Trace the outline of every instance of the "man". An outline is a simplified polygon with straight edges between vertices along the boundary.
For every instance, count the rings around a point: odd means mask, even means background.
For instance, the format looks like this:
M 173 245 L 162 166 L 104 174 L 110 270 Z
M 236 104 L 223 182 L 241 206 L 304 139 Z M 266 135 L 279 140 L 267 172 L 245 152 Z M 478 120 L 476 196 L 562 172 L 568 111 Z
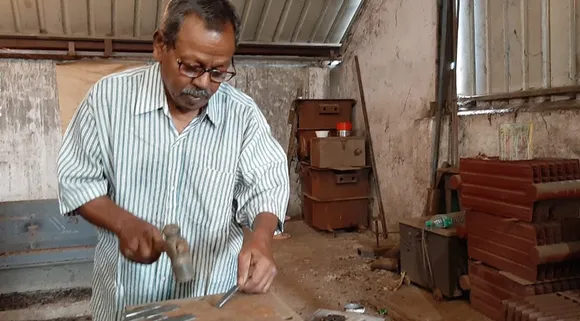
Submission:
M 289 181 L 285 153 L 272 135 L 265 119 L 253 100 L 224 82 L 235 75 L 232 60 L 239 38 L 239 22 L 229 0 L 171 0 L 167 6 L 161 28 L 154 34 L 154 65 L 107 76 L 92 87 L 73 118 L 65 134 L 58 162 L 59 196 L 62 213 L 77 213 L 97 227 L 98 234 L 93 279 L 92 313 L 95 321 L 121 320 L 123 307 L 157 301 L 223 293 L 236 284 L 245 292 L 262 293 L 268 291 L 276 274 L 270 244 L 274 233 L 282 231 L 289 194 Z M 178 224 L 191 247 L 196 276 L 193 282 L 175 284 L 168 256 L 163 253 L 164 241 L 160 231 L 166 224 Z M 244 239 L 242 225 L 248 226 L 251 231 Z

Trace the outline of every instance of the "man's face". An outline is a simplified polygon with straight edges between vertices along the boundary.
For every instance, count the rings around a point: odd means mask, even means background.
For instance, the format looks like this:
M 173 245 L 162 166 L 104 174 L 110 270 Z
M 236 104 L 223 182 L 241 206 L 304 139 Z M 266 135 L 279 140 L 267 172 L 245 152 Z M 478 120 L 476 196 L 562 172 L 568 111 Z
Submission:
M 155 38 L 154 51 L 155 59 L 161 63 L 161 74 L 170 105 L 184 111 L 193 111 L 205 107 L 213 94 L 219 89 L 220 83 L 211 80 L 210 72 L 205 72 L 200 76 L 193 79 L 183 74 L 200 68 L 215 69 L 222 71 L 227 71 L 235 51 L 235 36 L 232 24 L 227 24 L 221 32 L 206 29 L 205 22 L 194 13 L 185 18 L 177 37 L 174 48 L 167 47 L 163 43 L 161 34 L 157 33 Z

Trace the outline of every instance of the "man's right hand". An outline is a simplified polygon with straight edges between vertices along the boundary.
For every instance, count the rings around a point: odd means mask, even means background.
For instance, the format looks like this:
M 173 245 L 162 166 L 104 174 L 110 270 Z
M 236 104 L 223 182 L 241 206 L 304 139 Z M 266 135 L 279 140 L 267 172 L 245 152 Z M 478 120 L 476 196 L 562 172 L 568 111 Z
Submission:
M 132 216 L 124 220 L 117 233 L 119 240 L 119 245 L 121 253 L 128 259 L 139 263 L 148 264 L 153 263 L 159 259 L 160 255 L 164 252 L 165 242 L 159 229 L 147 222 L 135 216 Z

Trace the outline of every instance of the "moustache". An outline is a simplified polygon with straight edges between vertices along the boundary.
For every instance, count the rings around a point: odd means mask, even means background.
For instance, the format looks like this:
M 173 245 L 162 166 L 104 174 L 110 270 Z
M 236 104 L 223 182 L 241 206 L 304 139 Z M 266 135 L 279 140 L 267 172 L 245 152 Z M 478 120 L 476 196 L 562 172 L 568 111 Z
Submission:
M 211 97 L 212 93 L 209 91 L 204 89 L 192 88 L 186 88 L 181 91 L 182 96 L 183 95 L 193 96 L 196 98 L 208 99 Z

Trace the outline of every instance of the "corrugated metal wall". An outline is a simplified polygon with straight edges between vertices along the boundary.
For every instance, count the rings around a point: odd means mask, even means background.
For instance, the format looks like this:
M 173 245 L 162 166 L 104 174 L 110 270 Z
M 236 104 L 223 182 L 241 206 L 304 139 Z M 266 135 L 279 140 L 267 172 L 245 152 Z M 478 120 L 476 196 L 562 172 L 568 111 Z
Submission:
M 460 0 L 459 21 L 459 34 L 457 71 L 458 95 L 463 96 L 484 95 L 540 88 L 549 88 L 574 85 L 578 85 L 578 56 L 580 42 L 578 38 L 580 27 L 577 22 L 580 17 L 580 0 Z

